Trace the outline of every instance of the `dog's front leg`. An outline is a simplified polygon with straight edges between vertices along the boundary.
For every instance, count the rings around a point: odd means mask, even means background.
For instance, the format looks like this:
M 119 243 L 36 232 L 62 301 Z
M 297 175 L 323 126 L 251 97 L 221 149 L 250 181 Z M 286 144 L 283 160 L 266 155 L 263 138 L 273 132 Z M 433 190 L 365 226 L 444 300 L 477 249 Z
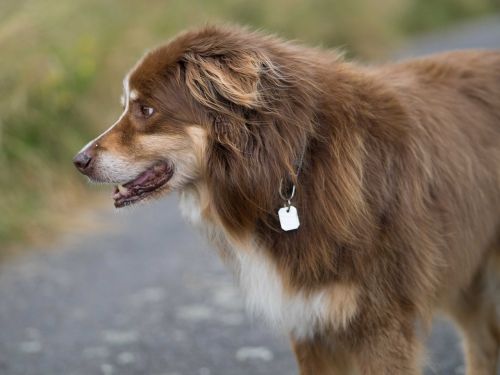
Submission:
M 300 372 L 300 375 L 356 375 L 352 362 L 350 354 L 342 348 L 331 344 L 326 340 L 321 338 L 316 338 L 301 340 L 296 340 L 292 338 L 292 347 L 294 351 Z
M 422 370 L 421 351 L 420 344 L 415 337 L 414 324 L 411 320 L 407 322 L 400 321 L 390 323 L 381 328 L 377 328 L 368 333 L 363 337 L 359 347 L 355 351 L 356 356 L 355 362 L 359 368 L 361 374 L 366 375 L 422 375 Z

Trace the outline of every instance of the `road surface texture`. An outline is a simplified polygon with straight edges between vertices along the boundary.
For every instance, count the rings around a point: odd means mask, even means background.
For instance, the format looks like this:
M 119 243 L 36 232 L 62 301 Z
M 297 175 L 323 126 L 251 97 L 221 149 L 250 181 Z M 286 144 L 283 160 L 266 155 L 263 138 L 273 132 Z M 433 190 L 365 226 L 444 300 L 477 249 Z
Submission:
M 177 206 L 177 197 L 173 196 L 153 205 L 138 208 L 123 214 L 105 210 L 95 214 L 95 220 L 105 229 L 97 233 L 83 234 L 69 233 L 50 249 L 37 249 L 0 266 L 0 374 L 17 375 L 139 375 L 224 375 L 295 374 L 297 370 L 285 336 L 281 337 L 245 314 L 242 301 L 231 275 L 222 265 L 215 253 L 196 232 L 181 220 Z M 397 57 L 461 47 L 500 47 L 500 19 L 491 19 L 474 25 L 452 30 L 447 34 L 420 39 Z M 429 353 L 427 374 L 451 375 L 464 373 L 458 338 L 448 323 L 438 319 L 428 343 Z

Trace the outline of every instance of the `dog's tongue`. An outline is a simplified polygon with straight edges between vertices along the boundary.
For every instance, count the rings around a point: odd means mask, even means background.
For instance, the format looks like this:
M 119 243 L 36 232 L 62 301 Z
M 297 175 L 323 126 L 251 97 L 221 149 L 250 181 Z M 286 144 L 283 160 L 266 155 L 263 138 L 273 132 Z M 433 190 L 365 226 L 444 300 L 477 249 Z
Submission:
M 152 168 L 145 171 L 139 175 L 136 179 L 129 182 L 123 185 L 126 188 L 135 186 L 142 185 L 146 182 L 151 179 L 154 179 L 158 174 L 156 170 L 156 168 Z

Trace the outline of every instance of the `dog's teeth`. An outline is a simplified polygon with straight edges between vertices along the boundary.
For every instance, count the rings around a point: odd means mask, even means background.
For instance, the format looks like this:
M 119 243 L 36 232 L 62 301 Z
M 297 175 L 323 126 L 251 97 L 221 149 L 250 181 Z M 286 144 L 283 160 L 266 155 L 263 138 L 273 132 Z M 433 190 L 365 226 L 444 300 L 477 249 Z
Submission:
M 119 191 L 122 195 L 126 195 L 128 193 L 128 189 L 120 184 L 118 185 L 117 186 L 117 187 Z

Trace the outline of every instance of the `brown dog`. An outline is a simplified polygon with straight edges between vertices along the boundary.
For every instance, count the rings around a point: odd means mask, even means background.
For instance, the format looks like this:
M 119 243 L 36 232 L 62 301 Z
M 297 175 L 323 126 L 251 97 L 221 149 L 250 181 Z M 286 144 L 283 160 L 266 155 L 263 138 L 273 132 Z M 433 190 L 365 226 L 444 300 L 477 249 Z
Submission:
M 465 334 L 469 375 L 494 375 L 500 341 L 500 51 L 453 52 L 386 66 L 368 68 L 344 61 L 339 54 L 312 49 L 242 29 L 209 27 L 183 34 L 147 54 L 124 79 L 124 114 L 111 128 L 90 143 L 74 158 L 75 165 L 92 180 L 117 184 L 114 195 L 116 208 L 178 190 L 183 211 L 190 220 L 203 227 L 238 275 L 250 309 L 290 335 L 302 374 L 421 374 L 418 332 L 426 329 L 435 310 L 445 310 L 455 318 Z

